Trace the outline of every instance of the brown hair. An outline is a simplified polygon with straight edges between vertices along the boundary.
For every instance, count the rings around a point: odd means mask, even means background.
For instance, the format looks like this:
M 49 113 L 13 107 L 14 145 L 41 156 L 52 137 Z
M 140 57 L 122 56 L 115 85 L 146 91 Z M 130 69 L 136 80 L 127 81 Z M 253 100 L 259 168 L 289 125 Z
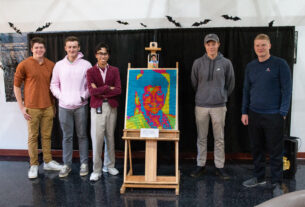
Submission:
M 270 39 L 268 35 L 266 34 L 260 33 L 262 34 L 258 34 L 255 38 L 254 40 L 266 40 L 270 42 Z
M 45 42 L 43 38 L 39 37 L 35 37 L 30 40 L 30 45 L 32 49 L 34 45 L 36 43 L 38 43 L 43 44 L 45 48 Z
M 65 46 L 67 42 L 72 42 L 77 41 L 79 46 L 79 39 L 75 36 L 68 36 L 65 40 Z

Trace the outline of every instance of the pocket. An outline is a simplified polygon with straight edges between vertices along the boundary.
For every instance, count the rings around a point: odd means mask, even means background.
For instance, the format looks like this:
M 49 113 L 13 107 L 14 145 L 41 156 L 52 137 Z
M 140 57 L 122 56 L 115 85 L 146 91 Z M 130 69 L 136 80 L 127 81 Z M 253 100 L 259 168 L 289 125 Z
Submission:
M 34 109 L 26 108 L 26 113 L 30 115 L 31 117 L 34 113 Z

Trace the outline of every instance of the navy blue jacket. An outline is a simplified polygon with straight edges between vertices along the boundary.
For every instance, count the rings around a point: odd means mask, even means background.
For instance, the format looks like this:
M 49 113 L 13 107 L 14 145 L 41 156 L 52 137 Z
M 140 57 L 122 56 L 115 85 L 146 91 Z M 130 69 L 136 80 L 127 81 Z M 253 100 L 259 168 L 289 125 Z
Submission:
M 242 110 L 242 114 L 248 114 L 249 109 L 255 112 L 263 114 L 273 114 L 280 113 L 283 117 L 287 115 L 289 109 L 292 90 L 292 86 L 291 75 L 289 67 L 286 61 L 278 57 L 272 56 L 269 59 L 263 62 L 260 62 L 256 59 L 250 62 L 246 67 L 244 83 L 243 92 Z

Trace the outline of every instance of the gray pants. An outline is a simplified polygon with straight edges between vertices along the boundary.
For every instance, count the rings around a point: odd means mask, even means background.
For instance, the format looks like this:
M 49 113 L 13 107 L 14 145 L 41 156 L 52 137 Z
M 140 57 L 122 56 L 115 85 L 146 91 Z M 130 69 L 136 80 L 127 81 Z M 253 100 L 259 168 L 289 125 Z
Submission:
M 198 135 L 197 140 L 197 152 L 198 150 L 197 159 L 197 166 L 205 166 L 206 162 L 207 152 L 207 138 L 209 126 L 210 117 L 212 122 L 214 139 L 214 163 L 217 168 L 224 168 L 225 158 L 224 131 L 226 111 L 227 110 L 225 106 L 223 107 L 209 108 L 196 106 L 195 111 L 197 130 Z
M 63 147 L 63 160 L 64 164 L 71 167 L 72 163 L 73 145 L 73 141 L 74 123 L 75 125 L 76 133 L 78 138 L 80 161 L 81 164 L 88 164 L 88 146 L 87 127 L 88 111 L 88 107 L 89 106 L 85 105 L 81 107 L 76 109 L 67 109 L 59 107 L 59 120 L 63 134 L 63 139 L 62 143 Z
M 104 137 L 105 139 L 104 162 L 104 166 L 108 168 L 113 168 L 115 165 L 115 153 L 114 136 L 114 132 L 116 123 L 117 113 L 117 108 L 113 108 L 107 103 L 103 103 L 102 108 L 102 114 L 96 114 L 96 109 L 91 107 L 91 134 L 93 153 L 93 172 L 100 173 L 102 166 L 101 154 L 102 156 Z

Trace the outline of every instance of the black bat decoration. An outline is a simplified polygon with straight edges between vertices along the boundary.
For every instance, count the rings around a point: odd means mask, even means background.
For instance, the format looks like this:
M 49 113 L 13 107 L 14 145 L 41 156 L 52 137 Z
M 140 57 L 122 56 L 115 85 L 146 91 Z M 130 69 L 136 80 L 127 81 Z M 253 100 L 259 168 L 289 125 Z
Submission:
M 199 26 L 205 24 L 206 24 L 212 20 L 210 19 L 205 19 L 204 21 L 196 22 L 191 25 L 194 26 Z
M 36 30 L 36 32 L 43 31 L 44 29 L 49 27 L 52 23 L 51 22 L 47 22 L 46 24 L 41 27 L 38 27 Z
M 268 26 L 271 27 L 272 27 L 275 20 L 271 20 L 273 21 L 269 22 Z
M 8 21 L 9 26 L 17 33 L 21 35 L 22 35 L 22 32 L 16 27 L 15 27 L 13 23 L 9 22 Z
M 146 28 L 148 26 L 142 23 L 140 23 L 140 25 Z
M 236 16 L 235 17 L 227 15 L 222 15 L 222 16 L 224 19 L 236 21 L 240 20 L 242 19 Z
M 116 22 L 120 24 L 126 25 L 130 24 L 128 22 L 124 22 L 119 20 L 117 21 Z
M 171 22 L 177 27 L 181 27 L 181 24 L 180 23 L 175 21 L 171 16 L 166 16 L 169 22 Z

